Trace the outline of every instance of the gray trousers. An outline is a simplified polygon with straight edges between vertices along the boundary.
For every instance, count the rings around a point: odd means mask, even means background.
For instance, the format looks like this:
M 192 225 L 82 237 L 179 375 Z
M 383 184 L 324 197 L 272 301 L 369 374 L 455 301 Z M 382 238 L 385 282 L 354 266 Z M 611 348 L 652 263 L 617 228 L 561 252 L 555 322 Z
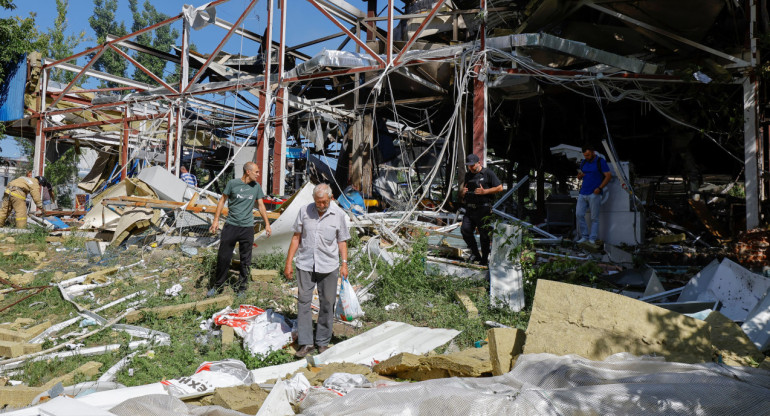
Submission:
M 328 346 L 332 336 L 336 290 L 339 268 L 329 273 L 319 273 L 302 270 L 297 268 L 298 296 L 298 345 L 313 345 L 313 327 L 311 305 L 314 288 L 317 284 L 320 306 L 315 337 L 315 346 Z

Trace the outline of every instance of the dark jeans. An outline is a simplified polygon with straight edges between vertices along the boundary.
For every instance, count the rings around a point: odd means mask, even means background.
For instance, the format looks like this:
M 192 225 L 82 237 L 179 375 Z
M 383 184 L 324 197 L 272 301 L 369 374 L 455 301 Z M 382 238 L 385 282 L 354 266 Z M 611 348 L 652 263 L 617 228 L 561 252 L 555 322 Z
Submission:
M 240 262 L 240 273 L 238 281 L 235 287 L 235 291 L 242 291 L 247 289 L 250 272 L 250 267 L 254 237 L 254 231 L 252 227 L 241 227 L 225 224 L 222 230 L 220 244 L 218 252 L 215 281 L 213 288 L 221 290 L 228 278 L 228 271 L 231 263 L 234 247 L 237 242 L 239 246 Z
M 480 256 L 483 260 L 488 260 L 489 255 L 491 248 L 491 229 L 490 220 L 485 218 L 491 215 L 491 206 L 488 205 L 475 208 L 466 208 L 466 212 L 463 218 L 461 228 L 461 233 L 466 244 L 474 256 Z M 474 232 L 477 227 L 479 231 L 481 246 L 481 255 L 479 255 L 479 251 L 475 237 Z

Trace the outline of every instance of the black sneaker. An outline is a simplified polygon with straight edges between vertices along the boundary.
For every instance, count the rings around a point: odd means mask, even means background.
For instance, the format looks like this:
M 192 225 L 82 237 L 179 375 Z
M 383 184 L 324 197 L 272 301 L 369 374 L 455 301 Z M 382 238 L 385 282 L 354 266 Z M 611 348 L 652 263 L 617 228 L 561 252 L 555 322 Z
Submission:
M 477 255 L 473 254 L 471 254 L 466 262 L 472 264 L 477 264 L 481 261 L 481 257 Z

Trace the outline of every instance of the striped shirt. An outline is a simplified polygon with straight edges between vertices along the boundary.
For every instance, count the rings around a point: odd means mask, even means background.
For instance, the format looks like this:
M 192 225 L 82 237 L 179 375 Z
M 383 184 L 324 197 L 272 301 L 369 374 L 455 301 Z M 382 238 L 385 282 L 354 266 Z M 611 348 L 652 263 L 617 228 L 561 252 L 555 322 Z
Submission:
M 195 176 L 188 172 L 181 174 L 180 178 L 189 185 L 192 186 L 197 187 L 197 179 Z

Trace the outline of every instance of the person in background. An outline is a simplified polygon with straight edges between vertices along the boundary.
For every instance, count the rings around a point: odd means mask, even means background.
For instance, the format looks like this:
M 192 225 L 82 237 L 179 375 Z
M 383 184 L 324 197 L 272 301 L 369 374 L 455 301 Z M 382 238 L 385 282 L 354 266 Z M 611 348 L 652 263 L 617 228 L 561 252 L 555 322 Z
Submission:
M 491 248 L 491 227 L 489 223 L 495 194 L 502 191 L 503 187 L 500 181 L 492 170 L 482 166 L 478 156 L 470 153 L 466 158 L 466 166 L 468 170 L 463 187 L 460 192 L 460 198 L 464 203 L 465 211 L 461 227 L 461 234 L 471 252 L 468 263 L 478 263 L 482 265 L 487 265 Z M 481 249 L 480 254 L 474 233 L 477 228 L 479 230 Z
M 326 184 L 318 184 L 313 191 L 314 203 L 301 208 L 293 227 L 294 231 L 287 256 L 284 273 L 290 281 L 293 277 L 292 261 L 296 252 L 298 296 L 298 340 L 299 350 L 294 355 L 298 358 L 303 358 L 316 348 L 319 354 L 327 350 L 333 333 L 334 305 L 338 276 L 348 277 L 347 241 L 351 237 L 345 219 L 347 214 L 339 207 L 330 203 L 332 196 L 331 188 Z M 314 343 L 311 305 L 314 289 L 317 285 L 320 306 Z
M 603 191 L 611 179 L 611 174 L 608 166 L 604 158 L 598 157 L 595 151 L 595 147 L 591 145 L 586 145 L 581 148 L 584 158 L 581 162 L 577 178 L 582 180 L 581 186 L 578 197 L 576 209 L 576 214 L 578 225 L 578 232 L 581 237 L 576 243 L 583 243 L 587 241 L 591 244 L 595 244 L 598 237 L 599 225 L 599 216 L 601 205 Z M 591 227 L 589 231 L 585 217 L 587 211 L 591 212 Z
M 188 172 L 187 168 L 185 166 L 181 166 L 180 168 L 180 172 L 181 172 L 180 178 L 189 185 L 195 187 L 197 187 L 198 183 L 197 178 L 196 176 Z
M 17 178 L 10 182 L 5 189 L 0 207 L 0 227 L 4 226 L 6 220 L 10 217 L 11 213 L 15 211 L 16 215 L 15 220 L 16 228 L 26 228 L 27 222 L 27 211 L 26 198 L 29 194 L 38 208 L 35 214 L 39 216 L 44 214 L 43 207 L 43 202 L 41 198 L 41 187 L 46 187 L 50 186 L 47 180 L 41 176 L 34 178 L 25 177 Z
M 221 292 L 228 278 L 228 272 L 236 242 L 239 246 L 240 262 L 240 273 L 238 281 L 234 289 L 240 297 L 245 293 L 250 275 L 250 268 L 254 238 L 254 222 L 253 209 L 257 203 L 259 212 L 265 223 L 265 232 L 268 238 L 271 234 L 271 228 L 262 198 L 265 196 L 260 185 L 256 182 L 259 172 L 257 165 L 252 162 L 247 162 L 244 166 L 243 177 L 229 180 L 217 205 L 210 232 L 217 233 L 219 223 L 219 219 L 225 204 L 229 199 L 227 220 L 222 232 L 217 260 L 215 280 L 208 291 L 207 296 L 212 297 Z

